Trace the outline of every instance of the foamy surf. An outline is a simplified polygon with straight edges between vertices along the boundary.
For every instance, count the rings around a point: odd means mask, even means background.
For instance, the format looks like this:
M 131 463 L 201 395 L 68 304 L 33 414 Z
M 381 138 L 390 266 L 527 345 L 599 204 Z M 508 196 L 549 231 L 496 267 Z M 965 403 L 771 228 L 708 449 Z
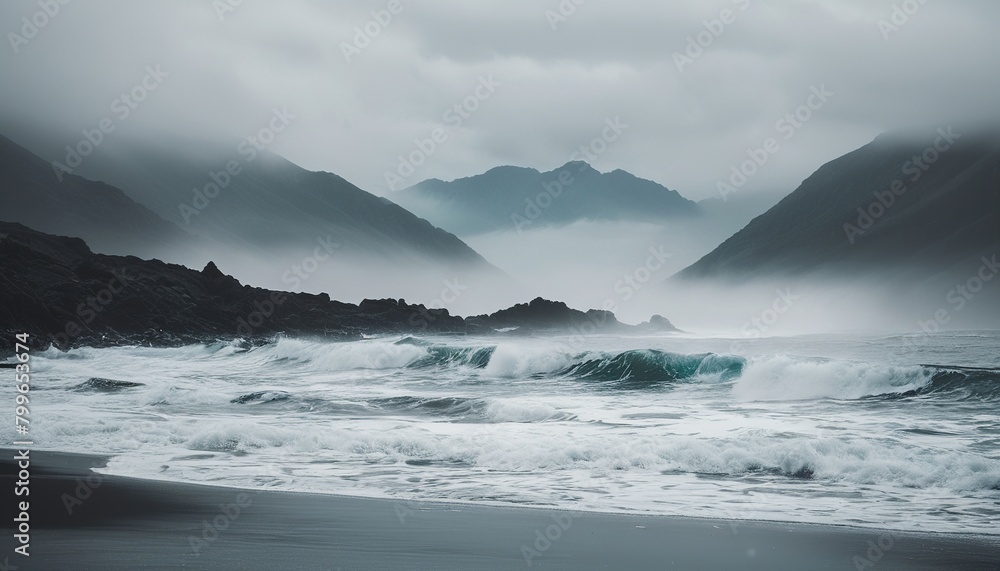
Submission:
M 264 346 L 223 343 L 167 349 L 137 347 L 44 352 L 34 362 L 39 379 L 37 441 L 115 457 L 107 470 L 131 476 L 385 497 L 555 506 L 576 509 L 756 518 L 995 533 L 1000 495 L 1000 448 L 996 432 L 1000 379 L 995 337 L 967 337 L 964 359 L 928 365 L 931 353 L 885 355 L 864 338 L 834 354 L 823 340 L 762 340 L 747 344 L 744 354 L 729 354 L 729 339 L 573 339 L 375 338 L 345 344 L 283 338 Z M 748 509 L 745 500 L 756 497 L 767 501 Z

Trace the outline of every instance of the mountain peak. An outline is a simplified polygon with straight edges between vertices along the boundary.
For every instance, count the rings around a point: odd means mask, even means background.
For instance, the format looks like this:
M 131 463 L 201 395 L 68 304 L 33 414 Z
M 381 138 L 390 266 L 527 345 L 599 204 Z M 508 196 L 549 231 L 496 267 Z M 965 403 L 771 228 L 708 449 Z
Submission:
M 574 160 L 565 164 L 561 169 L 572 170 L 570 171 L 584 173 L 582 172 L 601 174 L 601 173 L 586 161 L 578 160 Z
M 494 167 L 483 173 L 484 175 L 502 173 L 527 172 L 534 173 L 538 173 L 538 170 L 530 167 L 524 167 L 509 165 L 499 165 L 501 166 Z
M 607 174 L 602 173 L 583 160 L 573 160 L 552 171 L 544 172 L 529 168 L 506 166 L 496 167 L 482 174 L 449 182 L 417 185 L 414 192 L 403 192 L 396 203 L 439 226 L 458 235 L 474 235 L 494 231 L 564 225 L 583 220 L 655 222 L 695 216 L 700 213 L 695 203 L 658 183 L 640 178 L 619 169 Z M 539 216 L 529 216 L 536 201 L 546 204 L 544 193 L 559 199 L 539 208 Z
M 205 267 L 201 272 L 205 276 L 214 279 L 226 277 L 217 266 L 213 261 L 209 261 Z
M 818 271 L 835 272 L 866 267 L 877 268 L 884 276 L 897 275 L 901 284 L 923 283 L 914 276 L 936 279 L 956 271 L 958 280 L 977 269 L 982 251 L 995 251 L 1000 244 L 997 234 L 996 180 L 1000 149 L 990 143 L 990 133 L 968 133 L 960 139 L 945 128 L 916 140 L 908 132 L 892 132 L 879 136 L 875 141 L 823 165 L 788 196 L 700 260 L 679 273 L 680 277 L 743 277 L 767 274 L 804 275 Z M 937 153 L 927 175 L 913 164 L 928 148 Z

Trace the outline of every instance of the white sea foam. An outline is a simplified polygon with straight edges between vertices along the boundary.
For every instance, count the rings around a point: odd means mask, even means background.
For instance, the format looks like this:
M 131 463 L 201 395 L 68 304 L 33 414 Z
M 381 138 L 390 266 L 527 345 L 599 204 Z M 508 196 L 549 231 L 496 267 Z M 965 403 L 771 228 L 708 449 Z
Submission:
M 760 485 L 784 490 L 767 498 L 766 518 L 927 528 L 940 530 L 994 532 L 1000 488 L 1000 456 L 995 440 L 996 401 L 949 401 L 950 393 L 924 392 L 921 398 L 855 400 L 927 388 L 932 373 L 927 367 L 882 365 L 877 359 L 776 357 L 777 349 L 747 356 L 740 376 L 698 375 L 683 382 L 629 386 L 552 374 L 582 361 L 611 358 L 627 351 L 653 349 L 665 355 L 724 353 L 727 342 L 671 339 L 638 347 L 630 340 L 569 344 L 546 340 L 431 339 L 403 343 L 383 338 L 351 343 L 328 343 L 286 339 L 247 351 L 230 344 L 162 349 L 136 347 L 37 352 L 31 361 L 36 383 L 32 407 L 32 435 L 38 447 L 117 455 L 108 470 L 134 476 L 365 495 L 476 501 L 490 499 L 608 511 L 627 509 L 726 517 Z M 143 384 L 102 390 L 78 390 L 91 376 Z M 443 356 L 496 345 L 487 365 Z M 963 362 L 990 366 L 996 339 L 989 338 Z M 710 357 L 712 369 L 728 369 L 728 357 Z M 263 395 L 240 403 L 237 398 L 257 393 Z M 0 437 L 15 438 L 9 426 Z M 762 517 L 746 510 L 735 516 Z
M 555 408 L 547 404 L 536 402 L 526 402 L 522 400 L 506 399 L 508 400 L 492 400 L 486 407 L 485 415 L 488 420 L 500 423 L 504 422 L 527 423 L 567 418 L 566 413 L 562 413 Z
M 740 400 L 806 400 L 826 398 L 839 399 L 851 399 L 888 394 L 898 394 L 923 388 L 931 382 L 931 372 L 920 366 L 900 367 L 841 361 L 796 358 L 785 356 L 776 356 L 751 359 L 733 388 L 733 395 Z
M 376 370 L 402 368 L 428 355 L 424 347 L 405 344 L 397 344 L 384 340 L 368 340 L 352 343 L 319 343 L 288 338 L 281 338 L 273 348 L 264 349 L 276 359 L 285 359 L 306 363 L 311 369 L 330 371 L 342 371 L 364 369 L 372 369 Z
M 536 374 L 541 374 L 555 372 L 568 366 L 573 362 L 572 355 L 554 348 L 548 343 L 533 344 L 508 342 L 499 344 L 493 354 L 485 370 L 487 374 L 497 377 L 524 377 Z

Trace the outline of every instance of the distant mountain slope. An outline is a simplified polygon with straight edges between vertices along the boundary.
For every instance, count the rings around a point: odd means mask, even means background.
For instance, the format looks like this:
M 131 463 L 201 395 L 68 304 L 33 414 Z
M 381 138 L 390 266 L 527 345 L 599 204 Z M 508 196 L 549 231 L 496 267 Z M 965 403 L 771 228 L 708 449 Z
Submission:
M 982 256 L 1000 252 L 1000 136 L 994 133 L 963 134 L 944 129 L 930 136 L 888 134 L 859 149 L 821 167 L 796 190 L 707 255 L 678 274 L 680 278 L 743 278 L 779 274 L 802 274 L 827 270 L 850 276 L 851 269 L 903 276 L 912 283 L 933 278 L 949 280 L 951 275 L 966 275 L 980 265 Z
M 396 205 L 370 194 L 332 173 L 308 171 L 270 152 L 239 153 L 236 148 L 228 149 L 198 143 L 175 149 L 140 145 L 107 154 L 83 166 L 94 176 L 121 186 L 130 196 L 181 227 L 218 242 L 245 248 L 271 249 L 280 246 L 313 243 L 318 237 L 329 238 L 337 244 L 340 255 L 364 257 L 376 262 L 397 263 L 435 261 L 454 266 L 488 267 L 486 261 L 458 238 L 434 226 Z
M 463 236 L 501 230 L 526 230 L 542 226 L 566 224 L 581 220 L 616 221 L 659 221 L 696 215 L 699 209 L 695 203 L 652 181 L 641 179 L 621 170 L 602 174 L 584 162 L 571 162 L 556 170 L 543 173 L 534 169 L 509 166 L 498 167 L 479 175 L 448 182 L 432 179 L 400 191 L 392 197 L 393 201 L 444 228 Z
M 190 236 L 179 228 L 128 197 L 122 190 L 101 182 L 95 182 L 70 174 L 64 174 L 61 183 L 56 177 L 51 165 L 9 139 L 0 135 L 0 220 L 21 223 L 46 232 L 51 232 L 83 238 L 99 252 L 114 254 L 141 254 L 158 255 L 184 246 Z
M 512 278 L 491 264 L 460 239 L 389 201 L 371 194 L 332 173 L 308 171 L 267 150 L 202 141 L 115 142 L 105 144 L 78 169 L 88 177 L 108 181 L 122 188 L 130 197 L 194 235 L 197 243 L 188 256 L 176 256 L 170 260 L 197 268 L 211 259 L 226 259 L 235 277 L 264 287 L 316 293 L 324 290 L 344 301 L 360 302 L 363 298 L 403 298 L 467 313 L 496 310 L 528 296 Z

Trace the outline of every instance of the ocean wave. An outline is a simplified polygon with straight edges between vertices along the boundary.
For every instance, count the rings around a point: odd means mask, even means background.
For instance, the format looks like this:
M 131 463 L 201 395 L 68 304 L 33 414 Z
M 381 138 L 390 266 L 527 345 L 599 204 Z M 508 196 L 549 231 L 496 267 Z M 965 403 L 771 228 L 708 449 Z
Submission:
M 461 432 L 441 434 L 423 429 L 376 431 L 369 430 L 325 429 L 302 433 L 242 422 L 237 426 L 213 426 L 187 440 L 186 446 L 193 450 L 254 452 L 266 448 L 316 451 L 357 465 L 431 464 L 461 464 L 494 473 L 551 473 L 580 470 L 595 477 L 609 477 L 626 472 L 673 474 L 734 478 L 757 477 L 847 483 L 868 486 L 894 485 L 912 489 L 948 489 L 965 492 L 980 491 L 989 492 L 1000 489 L 1000 461 L 965 452 L 901 446 L 890 439 L 790 436 L 771 433 L 745 433 L 734 437 L 710 439 L 678 435 L 578 433 L 572 430 L 560 430 L 539 441 L 533 432 L 493 430 L 472 435 Z M 551 412 L 539 407 L 534 413 L 540 419 Z
M 919 390 L 931 383 L 933 373 L 930 369 L 920 366 L 890 366 L 859 362 L 823 359 L 808 359 L 786 356 L 751 358 L 742 374 L 733 385 L 733 396 L 739 400 L 748 401 L 783 401 L 829 399 L 851 400 L 880 395 L 903 394 Z
M 524 378 L 554 373 L 573 364 L 574 358 L 569 352 L 560 349 L 541 345 L 526 346 L 519 344 L 510 344 L 502 343 L 497 346 L 483 371 L 488 375 L 501 378 Z
M 460 365 L 480 369 L 486 368 L 496 348 L 495 346 L 460 348 L 444 346 L 426 346 L 427 355 L 409 364 L 409 368 L 428 368 Z
M 906 444 L 889 434 L 882 438 L 807 435 L 758 429 L 715 438 L 658 431 L 615 431 L 588 425 L 554 423 L 561 411 L 517 400 L 467 401 L 440 399 L 436 402 L 398 401 L 397 406 L 422 406 L 455 413 L 464 406 L 470 413 L 490 415 L 495 421 L 544 423 L 550 427 L 541 438 L 534 424 L 505 425 L 489 424 L 475 431 L 446 429 L 437 424 L 402 425 L 392 420 L 368 426 L 355 423 L 274 424 L 262 418 L 204 419 L 196 423 L 166 418 L 156 421 L 125 417 L 83 418 L 71 413 L 49 415 L 49 421 L 39 426 L 38 436 L 70 448 L 85 445 L 108 452 L 164 450 L 176 455 L 178 447 L 196 451 L 265 454 L 312 466 L 319 459 L 336 459 L 330 468 L 342 467 L 352 474 L 357 470 L 379 472 L 380 466 L 405 464 L 409 462 L 458 463 L 493 474 L 538 473 L 574 473 L 600 478 L 631 472 L 668 477 L 673 474 L 732 478 L 761 477 L 870 486 L 893 486 L 913 490 L 936 488 L 967 492 L 1000 490 L 1000 459 L 987 457 L 968 450 Z
M 275 390 L 270 391 L 259 391 L 242 395 L 229 401 L 234 404 L 256 404 L 274 402 L 289 400 L 293 395 L 285 391 Z
M 922 396 L 938 396 L 961 400 L 1000 400 L 1000 371 L 993 369 L 981 369 L 962 367 L 945 367 L 928 365 L 894 366 L 860 362 L 823 359 L 807 359 L 784 356 L 751 359 L 742 375 L 734 382 L 733 393 L 738 400 L 779 401 L 828 399 L 849 400 L 872 398 L 908 398 Z
M 746 357 L 711 353 L 684 354 L 654 349 L 640 349 L 617 352 L 574 352 L 570 346 L 544 342 L 529 344 L 510 342 L 462 346 L 409 336 L 393 340 L 386 338 L 340 343 L 281 338 L 270 344 L 249 349 L 238 342 L 159 349 L 140 347 L 104 349 L 78 348 L 65 353 L 51 350 L 39 354 L 41 364 L 48 360 L 92 361 L 107 351 L 123 359 L 148 356 L 174 360 L 237 363 L 254 369 L 268 365 L 293 366 L 319 372 L 382 371 L 411 369 L 425 371 L 466 369 L 469 378 L 529 380 L 533 381 L 564 380 L 584 382 L 599 390 L 660 390 L 680 384 L 729 384 L 733 396 L 740 401 L 848 400 L 886 398 L 934 397 L 963 400 L 1000 400 L 1000 370 L 940 365 L 899 365 L 782 355 Z M 78 390 L 109 391 L 124 387 L 82 387 Z
M 959 400 L 1000 400 L 1000 370 L 979 368 L 961 367 L 931 367 L 934 372 L 930 385 L 916 391 L 915 394 L 943 395 Z
M 425 398 L 410 396 L 403 396 L 371 400 L 370 404 L 375 408 L 394 413 L 402 412 L 423 414 L 468 422 L 507 423 L 528 423 L 571 420 L 577 418 L 572 413 L 561 411 L 547 404 L 519 399 L 492 399 L 456 397 Z
M 341 343 L 320 343 L 290 338 L 281 338 L 273 345 L 265 349 L 266 354 L 274 361 L 285 362 L 289 361 L 302 363 L 312 369 L 325 371 L 378 370 L 403 368 L 427 356 L 426 348 L 410 344 L 398 344 L 379 340 Z
M 587 382 L 608 390 L 657 390 L 681 382 L 731 383 L 733 396 L 741 401 L 784 401 L 825 399 L 852 400 L 877 397 L 900 398 L 932 395 L 950 398 L 1000 400 L 1000 370 L 930 365 L 895 365 L 781 355 L 748 357 L 710 353 L 686 354 L 650 349 L 615 352 L 574 352 L 561 345 L 540 343 L 536 345 L 502 342 L 495 345 L 467 346 L 444 345 L 411 336 L 395 340 L 377 340 L 349 343 L 320 343 L 281 338 L 270 350 L 274 359 L 300 361 L 313 368 L 335 371 L 366 369 L 425 369 L 467 367 L 493 378 L 531 379 L 560 378 Z
M 737 377 L 742 373 L 745 362 L 744 358 L 711 354 L 689 355 L 670 353 L 654 350 L 635 350 L 607 356 L 589 357 L 562 370 L 558 374 L 582 380 L 613 383 L 615 388 L 624 389 L 648 389 L 664 383 L 704 376 L 710 376 L 722 380 L 729 380 Z
M 393 413 L 401 412 L 426 414 L 431 416 L 448 417 L 460 419 L 471 416 L 480 416 L 486 407 L 486 402 L 481 398 L 444 397 L 424 398 L 411 396 L 394 397 L 374 399 L 368 402 L 373 408 Z

